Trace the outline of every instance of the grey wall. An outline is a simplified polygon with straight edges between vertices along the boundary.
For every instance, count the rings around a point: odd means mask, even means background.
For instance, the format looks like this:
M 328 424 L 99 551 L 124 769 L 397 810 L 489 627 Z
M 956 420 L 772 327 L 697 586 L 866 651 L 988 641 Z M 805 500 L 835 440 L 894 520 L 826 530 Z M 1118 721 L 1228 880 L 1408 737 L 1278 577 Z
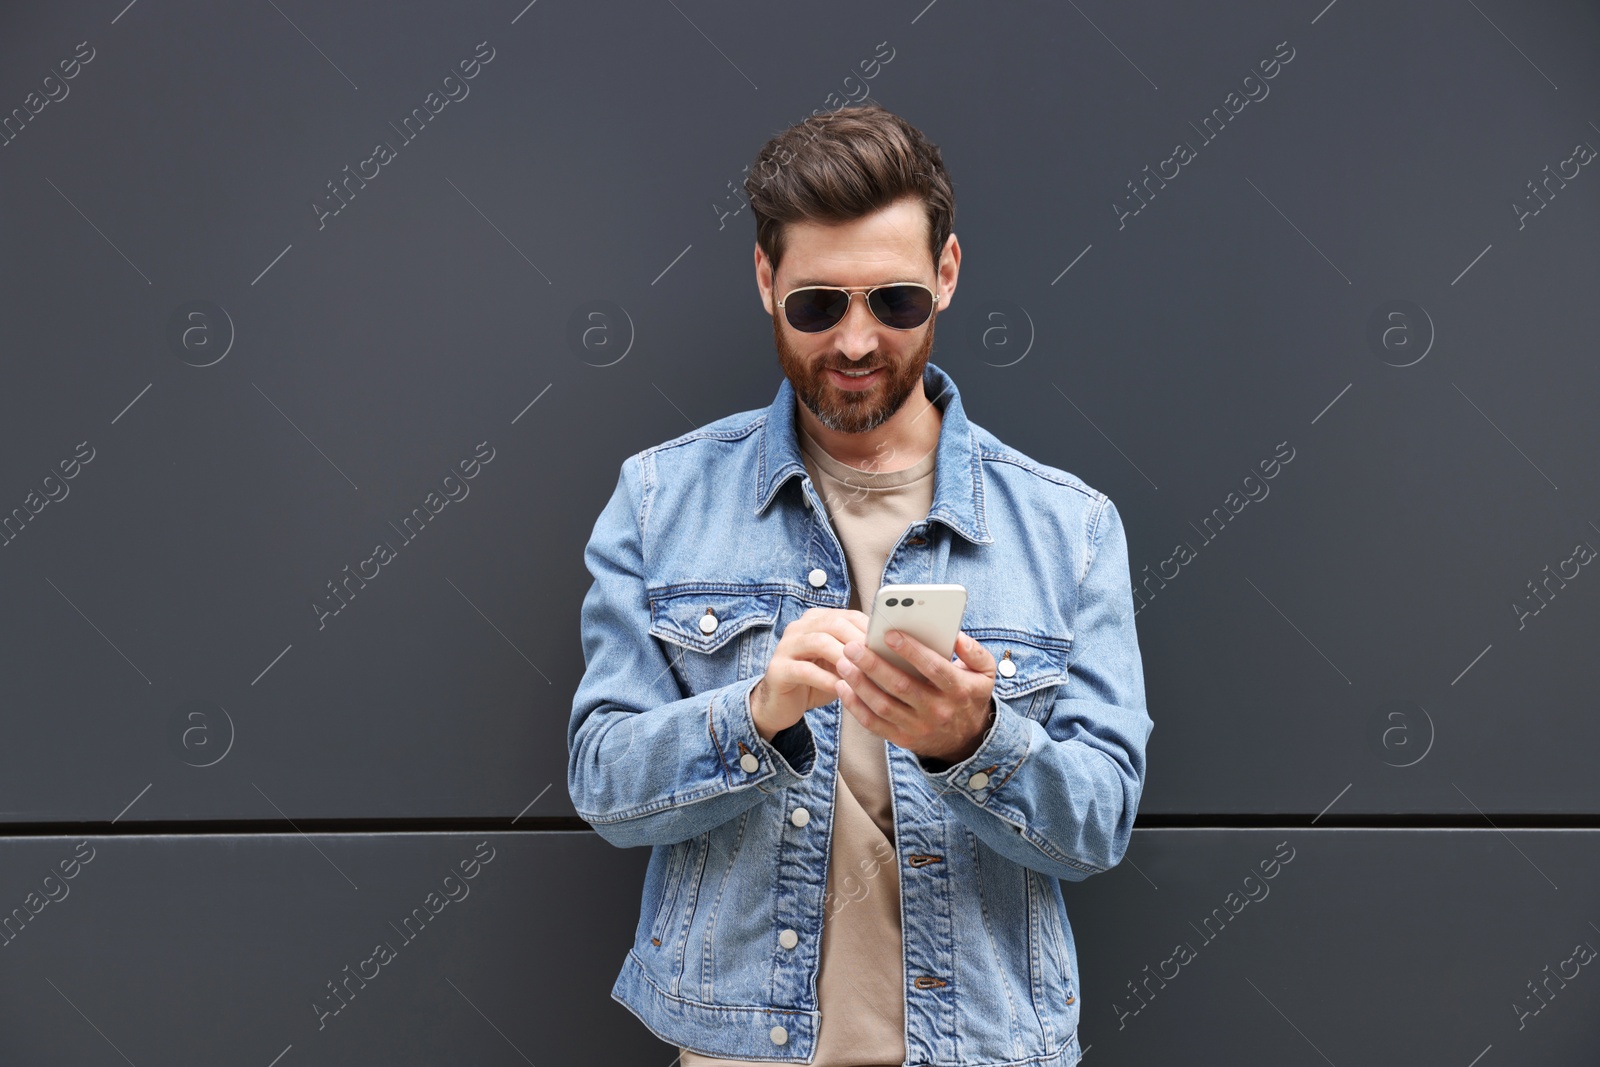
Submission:
M 938 142 L 954 178 L 965 270 L 934 350 L 976 422 L 1112 496 L 1128 528 L 1153 733 L 1140 826 L 1123 867 L 1067 890 L 1083 975 L 1083 1045 L 1104 1063 L 1170 1062 L 1226 1047 L 1240 1063 L 1590 1063 L 1600 1040 L 1600 979 L 1577 977 L 1531 1016 L 1528 982 L 1600 938 L 1599 657 L 1600 458 L 1594 426 L 1600 218 L 1600 13 L 1592 3 L 1207 4 L 570 4 L 112 3 L 11 6 L 0 16 L 0 312 L 1 906 L 33 915 L 0 944 L 0 1062 L 338 1062 L 525 1062 L 669 1062 L 670 1051 L 606 996 L 632 929 L 645 857 L 583 832 L 564 790 L 565 726 L 581 670 L 582 547 L 626 455 L 720 416 L 769 403 L 781 378 L 754 282 L 742 170 L 771 133 L 869 93 Z M 480 841 L 499 851 L 449 933 L 321 1030 L 309 1006 L 327 980 Z M 1282 839 L 1302 856 L 1215 947 L 1189 932 Z M 1131 987 L 1188 937 L 1196 958 L 1134 1014 Z M 39 905 L 43 877 L 78 850 L 94 853 L 53 906 Z M 353 596 L 329 591 L 382 544 L 393 554 Z

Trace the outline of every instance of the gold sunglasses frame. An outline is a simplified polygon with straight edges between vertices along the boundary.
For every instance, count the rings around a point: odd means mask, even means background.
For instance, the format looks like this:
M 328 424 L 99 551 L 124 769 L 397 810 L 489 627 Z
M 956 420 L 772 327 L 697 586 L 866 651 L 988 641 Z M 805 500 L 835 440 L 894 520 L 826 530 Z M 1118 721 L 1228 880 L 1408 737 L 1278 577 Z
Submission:
M 899 281 L 877 286 L 850 287 L 818 285 L 801 286 L 786 292 L 776 306 L 780 309 L 786 309 L 786 301 L 796 292 L 819 289 L 847 293 L 847 302 L 857 294 L 861 294 L 873 319 L 886 328 L 904 332 L 920 329 L 930 321 L 938 306 L 940 297 L 937 288 L 916 281 Z M 928 319 L 917 326 L 905 328 L 896 327 L 884 322 L 870 306 L 870 295 L 877 290 L 907 285 L 926 289 L 934 299 Z M 840 324 L 849 311 L 848 305 L 845 312 L 833 325 L 819 331 L 801 331 L 789 321 L 785 310 L 784 322 L 798 332 L 805 333 L 809 336 L 815 336 L 829 332 Z

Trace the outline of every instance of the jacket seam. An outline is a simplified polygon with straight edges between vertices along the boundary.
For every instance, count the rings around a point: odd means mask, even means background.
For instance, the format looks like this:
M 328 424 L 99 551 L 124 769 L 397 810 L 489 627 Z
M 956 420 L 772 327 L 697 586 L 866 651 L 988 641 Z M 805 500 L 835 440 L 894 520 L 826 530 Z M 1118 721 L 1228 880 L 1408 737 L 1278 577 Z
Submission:
M 652 980 L 642 960 L 631 948 L 627 954 L 640 976 L 653 995 L 697 1009 L 722 1013 L 733 1012 L 770 1015 L 813 1016 L 817 1014 L 814 1010 L 773 1008 L 741 1005 L 713 1005 L 691 1000 L 668 993 Z M 1062 1061 L 1062 1056 L 1078 1039 L 1078 1030 L 1074 1029 L 1073 1034 L 1052 1050 L 1021 1059 L 980 1062 L 969 1067 L 1022 1067 L 1049 1062 L 1062 1062 L 1064 1067 L 1074 1067 L 1076 1060 L 1069 1064 Z M 666 1036 L 655 1029 L 634 1006 L 613 992 L 611 997 L 642 1022 L 650 1032 L 667 1044 L 677 1046 L 678 1040 Z
M 1043 942 L 1043 919 L 1037 899 L 1038 895 L 1037 872 L 1030 868 L 1025 868 L 1021 873 L 1025 886 L 1026 905 L 1028 909 L 1030 967 L 1036 967 L 1029 977 L 1037 979 L 1037 983 L 1030 981 L 1029 993 L 1043 1029 L 1046 1047 L 1050 1047 L 1054 1041 L 1054 1029 L 1049 1020 L 1048 979 L 1046 975 L 1046 952 Z
M 758 430 L 766 419 L 766 409 L 750 409 L 745 412 L 736 412 L 716 421 L 723 421 L 747 414 L 751 416 L 747 422 L 733 425 L 725 429 L 716 430 L 703 426 L 672 439 L 652 446 L 642 451 L 639 455 L 653 458 L 655 454 L 669 449 L 681 447 L 700 441 L 734 442 Z
M 1103 873 L 1108 869 L 1081 861 L 1058 849 L 1049 839 L 1037 834 L 1033 834 L 1013 810 L 995 802 L 995 795 L 992 791 L 990 796 L 981 802 L 970 797 L 966 798 L 1004 823 L 1015 828 L 1019 836 L 1052 861 L 1076 870 L 1092 874 Z
M 687 865 L 682 875 L 683 883 L 679 890 L 687 890 L 681 910 L 680 928 L 674 935 L 674 967 L 672 981 L 675 988 L 682 987 L 686 955 L 694 923 L 694 917 L 699 905 L 699 896 L 706 866 L 713 847 L 708 836 L 702 835 L 704 842 L 696 851 L 692 884 L 689 880 Z
M 1019 836 L 1048 858 L 1055 862 L 1079 871 L 1083 871 L 1092 874 L 1103 873 L 1108 869 L 1081 861 L 1060 850 L 1048 839 L 1040 835 L 1031 833 L 1026 825 L 1020 821 L 1012 821 L 1009 811 L 1003 812 L 997 809 L 992 812 L 999 818 L 1016 828 Z
M 627 952 L 640 974 L 640 978 L 654 994 L 665 999 L 693 1008 L 717 1013 L 742 1012 L 757 1014 L 813 1016 L 818 1013 L 814 1010 L 799 1008 L 781 1008 L 756 1005 L 737 1005 L 715 1004 L 684 997 L 666 990 L 653 979 L 647 966 L 635 949 L 631 948 Z
M 1089 572 L 1098 556 L 1104 534 L 1102 523 L 1111 500 L 1104 494 L 1100 494 L 1099 504 L 1093 514 L 1089 532 L 1089 550 L 1086 555 L 1083 573 L 1079 576 L 1075 592 L 1080 592 Z M 1076 625 L 1073 632 L 1076 633 Z
M 998 451 L 974 442 L 974 451 L 981 459 L 1005 463 L 1023 470 L 1048 483 L 1072 490 L 1092 501 L 1102 494 L 1068 472 L 1063 472 L 1064 477 L 1055 477 L 1038 465 L 1010 451 Z
M 738 833 L 730 853 L 729 861 L 718 882 L 716 894 L 710 904 L 710 910 L 707 916 L 700 972 L 702 989 L 715 990 L 715 965 L 714 944 L 715 930 L 720 914 L 720 906 L 738 860 L 741 854 L 748 825 L 754 809 L 747 809 L 740 817 Z M 704 882 L 704 865 L 702 867 L 695 898 L 696 908 L 699 902 L 699 884 Z M 707 853 L 709 858 L 710 849 L 708 845 Z
M 655 939 L 655 933 L 664 933 L 663 922 L 669 905 L 675 909 L 676 897 L 681 887 L 681 880 L 688 861 L 688 851 L 694 839 L 669 845 L 668 865 L 663 886 L 662 897 L 651 923 L 652 938 L 657 946 L 661 942 Z
M 721 743 L 715 732 L 715 702 L 714 698 L 707 704 L 707 727 L 713 750 L 716 754 L 722 769 L 723 784 L 731 791 L 733 787 L 730 772 L 722 752 Z
M 648 804 L 635 807 L 622 812 L 603 815 L 588 813 L 578 809 L 579 816 L 592 825 L 606 825 L 623 822 L 669 808 L 680 807 L 732 791 L 714 786 L 698 792 L 683 794 L 675 794 L 668 798 Z
M 1104 873 L 1105 868 L 1078 860 L 1059 850 L 1052 842 L 1040 835 L 1030 833 L 1027 827 L 1023 824 L 1020 835 L 1042 853 L 1059 863 L 1091 874 Z
M 983 880 L 982 863 L 976 837 L 969 828 L 963 826 L 974 866 L 975 876 L 974 880 L 977 886 L 981 920 L 997 969 L 1002 976 L 1001 984 L 1005 994 L 1010 1018 L 1012 1046 L 1015 1051 L 1019 1036 L 1017 1030 L 1020 1024 L 1016 1004 L 1011 992 L 1010 983 L 1004 980 L 1007 969 L 1000 956 L 993 932 L 986 897 L 983 890 Z

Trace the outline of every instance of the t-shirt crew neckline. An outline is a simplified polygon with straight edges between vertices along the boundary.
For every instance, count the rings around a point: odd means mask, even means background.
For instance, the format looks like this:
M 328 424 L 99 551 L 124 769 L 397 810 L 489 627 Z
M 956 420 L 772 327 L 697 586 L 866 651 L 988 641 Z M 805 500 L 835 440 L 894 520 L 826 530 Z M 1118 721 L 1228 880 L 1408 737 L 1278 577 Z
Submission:
M 816 440 L 796 422 L 796 430 L 802 451 L 826 474 L 855 488 L 878 490 L 899 488 L 928 476 L 934 471 L 937 458 L 937 447 L 933 449 L 911 466 L 901 470 L 883 471 L 855 467 L 828 454 Z

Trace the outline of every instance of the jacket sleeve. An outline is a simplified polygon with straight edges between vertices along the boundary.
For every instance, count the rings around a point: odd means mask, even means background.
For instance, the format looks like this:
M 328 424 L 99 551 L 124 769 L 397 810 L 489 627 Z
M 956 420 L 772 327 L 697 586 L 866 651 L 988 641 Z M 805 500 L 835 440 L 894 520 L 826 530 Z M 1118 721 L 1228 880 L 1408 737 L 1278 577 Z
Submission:
M 581 606 L 581 637 L 586 669 L 575 694 L 567 733 L 569 794 L 577 812 L 605 840 L 620 847 L 675 843 L 692 838 L 737 816 L 785 786 L 809 777 L 814 763 L 813 739 L 805 718 L 766 741 L 757 733 L 748 698 L 760 676 L 685 696 L 663 646 L 651 633 L 644 569 L 644 537 L 649 509 L 642 453 L 624 460 L 615 490 L 596 521 L 583 557 L 593 580 Z
M 1141 658 L 1137 643 L 1126 536 L 1116 507 L 1104 495 L 1087 519 L 1090 550 L 1077 590 L 1068 681 L 1057 689 L 1054 703 L 1042 722 L 1023 714 L 996 696 L 996 716 L 978 749 L 969 758 L 938 772 L 919 759 L 919 766 L 954 814 L 991 848 L 1019 864 L 1063 880 L 1079 881 L 1119 864 L 1128 846 L 1145 778 L 1145 746 L 1154 726 L 1146 710 Z

